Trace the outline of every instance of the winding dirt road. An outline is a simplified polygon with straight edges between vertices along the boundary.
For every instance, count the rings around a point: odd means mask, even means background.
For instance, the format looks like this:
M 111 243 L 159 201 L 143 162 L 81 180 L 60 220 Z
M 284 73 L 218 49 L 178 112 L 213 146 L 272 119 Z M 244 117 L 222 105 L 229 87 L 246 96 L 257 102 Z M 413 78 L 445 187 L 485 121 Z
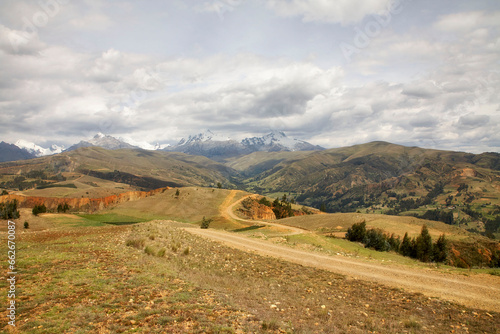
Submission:
M 500 308 L 500 278 L 491 275 L 475 274 L 468 276 L 457 274 L 449 274 L 430 269 L 413 268 L 401 265 L 391 264 L 382 264 L 360 259 L 348 258 L 341 256 L 330 256 L 291 248 L 287 246 L 274 244 L 268 241 L 247 237 L 239 234 L 216 230 L 208 230 L 188 228 L 187 231 L 244 251 L 254 252 L 261 255 L 277 258 L 303 265 L 326 270 L 352 278 L 370 281 L 397 288 L 403 288 L 408 291 L 419 292 L 430 297 L 436 297 L 455 302 L 470 307 L 499 312 Z M 262 224 L 289 229 L 292 234 L 303 233 L 303 230 L 273 223 L 250 221 L 237 217 L 232 210 L 244 198 L 230 205 L 225 201 L 227 208 L 224 212 L 233 219 L 246 222 Z

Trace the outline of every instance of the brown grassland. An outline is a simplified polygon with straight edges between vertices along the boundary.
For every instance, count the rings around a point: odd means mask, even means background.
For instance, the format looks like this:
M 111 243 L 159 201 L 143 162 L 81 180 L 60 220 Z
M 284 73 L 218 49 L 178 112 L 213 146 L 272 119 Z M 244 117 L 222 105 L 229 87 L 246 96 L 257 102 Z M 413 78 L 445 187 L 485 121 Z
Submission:
M 442 300 L 358 280 L 351 279 L 329 272 L 240 251 L 193 235 L 179 228 L 191 225 L 167 221 L 154 221 L 134 225 L 112 226 L 71 227 L 62 220 L 47 222 L 41 217 L 32 222 L 32 230 L 23 231 L 19 222 L 17 235 L 19 279 L 17 283 L 17 325 L 14 330 L 6 324 L 6 318 L 2 317 L 0 326 L 5 332 L 22 333 L 332 333 L 495 333 L 500 325 L 499 313 L 468 308 Z M 5 291 L 6 281 L 4 276 L 0 281 L 0 290 Z M 6 305 L 6 294 L 1 294 L 0 303 Z M 5 241 L 0 252 L 6 253 Z

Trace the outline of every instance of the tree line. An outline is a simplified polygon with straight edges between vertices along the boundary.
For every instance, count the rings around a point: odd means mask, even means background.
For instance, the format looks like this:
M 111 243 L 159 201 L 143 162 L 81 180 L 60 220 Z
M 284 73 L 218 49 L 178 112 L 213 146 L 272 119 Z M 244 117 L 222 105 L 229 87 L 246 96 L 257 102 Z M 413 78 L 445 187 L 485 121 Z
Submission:
M 371 248 L 380 251 L 394 251 L 404 256 L 414 258 L 424 262 L 445 262 L 447 258 L 448 243 L 443 233 L 434 244 L 430 235 L 427 226 L 423 225 L 420 235 L 416 238 L 410 238 L 406 232 L 402 241 L 395 234 L 389 235 L 378 229 L 373 229 L 367 230 L 365 221 L 355 224 L 349 228 L 345 238 L 351 241 L 360 242 L 364 244 L 366 248 Z

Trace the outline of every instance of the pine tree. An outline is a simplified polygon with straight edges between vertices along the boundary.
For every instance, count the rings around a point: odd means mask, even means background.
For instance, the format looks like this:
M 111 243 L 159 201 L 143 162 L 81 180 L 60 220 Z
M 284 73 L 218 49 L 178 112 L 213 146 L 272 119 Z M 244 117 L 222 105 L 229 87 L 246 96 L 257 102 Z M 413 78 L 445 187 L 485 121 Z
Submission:
M 432 256 L 433 261 L 438 262 L 445 262 L 447 258 L 447 241 L 444 234 L 442 234 L 438 239 L 435 244 L 433 250 L 433 258 Z
M 429 233 L 426 225 L 423 225 L 421 232 L 421 234 L 417 237 L 416 244 L 416 258 L 423 262 L 429 262 L 431 259 L 433 252 L 432 238 L 431 237 Z
M 407 232 L 405 234 L 401 243 L 401 245 L 399 249 L 400 254 L 401 254 L 404 256 L 411 257 L 412 253 L 413 253 L 412 248 L 412 244 Z

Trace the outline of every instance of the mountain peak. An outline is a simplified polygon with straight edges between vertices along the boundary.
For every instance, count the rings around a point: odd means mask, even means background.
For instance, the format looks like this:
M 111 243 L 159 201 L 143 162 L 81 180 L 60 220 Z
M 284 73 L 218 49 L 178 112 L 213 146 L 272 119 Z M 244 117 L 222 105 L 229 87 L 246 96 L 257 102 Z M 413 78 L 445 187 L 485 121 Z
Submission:
M 190 143 L 201 142 L 210 142 L 208 141 L 217 142 L 221 142 L 230 141 L 231 139 L 229 137 L 217 134 L 215 134 L 209 129 L 208 128 L 205 132 L 194 135 L 190 135 L 187 140 L 183 138 L 181 140 L 178 144 L 178 146 L 192 144 Z
M 16 141 L 14 145 L 24 150 L 25 150 L 36 157 L 46 156 L 49 155 L 61 153 L 64 149 L 65 148 L 54 144 L 49 147 L 51 148 L 44 148 L 31 142 L 21 139 Z
M 91 147 L 96 146 L 112 150 L 126 148 L 140 148 L 130 144 L 124 141 L 109 135 L 105 135 L 101 133 L 97 133 L 94 137 L 88 140 L 83 140 L 67 149 L 66 151 L 70 151 L 75 150 L 81 147 Z
M 101 139 L 107 137 L 111 137 L 103 134 L 104 133 L 99 132 L 92 138 L 95 139 Z

